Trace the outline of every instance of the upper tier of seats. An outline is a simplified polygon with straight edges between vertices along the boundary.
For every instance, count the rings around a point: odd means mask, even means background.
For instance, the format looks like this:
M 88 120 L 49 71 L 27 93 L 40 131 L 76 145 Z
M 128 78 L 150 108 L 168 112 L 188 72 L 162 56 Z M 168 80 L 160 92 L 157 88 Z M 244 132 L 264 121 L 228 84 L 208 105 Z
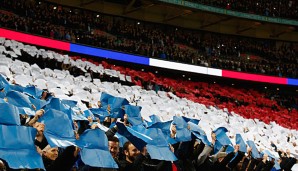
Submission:
M 297 1 L 289 0 L 285 0 L 281 1 L 281 0 L 276 1 L 264 0 L 260 1 L 248 0 L 216 0 L 186 0 L 189 1 L 203 4 L 222 8 L 230 10 L 238 11 L 247 13 L 260 15 L 273 17 L 284 18 L 289 18 L 297 20 L 298 16 L 298 6 Z
M 1 21 L 1 26 L 57 39 L 90 45 L 130 53 L 174 61 L 223 69 L 277 76 L 294 78 L 298 77 L 298 72 L 297 43 L 285 42 L 280 42 L 273 40 L 266 40 L 212 33 L 204 31 L 196 31 L 164 25 L 134 21 L 129 19 L 118 17 L 109 16 L 92 12 L 43 2 L 23 0 L 21 1 L 14 1 L 4 0 L 2 7 L 4 11 L 0 11 Z

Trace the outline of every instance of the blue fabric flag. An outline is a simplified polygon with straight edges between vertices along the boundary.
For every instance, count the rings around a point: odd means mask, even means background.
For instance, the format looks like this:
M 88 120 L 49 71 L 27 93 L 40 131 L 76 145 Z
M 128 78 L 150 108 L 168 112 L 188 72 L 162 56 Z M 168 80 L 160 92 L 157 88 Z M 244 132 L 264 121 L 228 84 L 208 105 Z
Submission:
M 176 156 L 172 152 L 169 147 L 170 146 L 158 146 L 158 147 L 154 145 L 148 144 L 147 145 L 147 150 L 149 154 L 152 159 L 162 160 L 169 161 L 175 161 L 177 160 Z
M 215 154 L 218 153 L 223 146 L 218 140 L 216 140 L 214 146 L 214 152 Z
M 262 155 L 267 154 L 270 158 L 274 158 L 276 161 L 278 158 L 272 154 L 269 150 L 266 149 L 262 151 L 261 154 L 264 154 Z
M 44 134 L 50 146 L 54 147 L 56 146 L 61 147 L 65 147 L 73 145 L 75 145 L 76 141 L 74 133 L 73 128 L 72 120 L 69 119 L 69 116 L 61 111 L 56 110 L 52 109 L 50 109 L 46 111 L 46 112 L 41 118 L 41 122 L 45 123 L 45 127 Z
M 131 126 L 130 128 L 137 132 L 144 133 L 145 133 L 146 129 L 143 125 L 134 125 L 136 126 Z
M 4 92 L 0 91 L 0 98 L 4 99 L 2 98 L 6 97 L 6 92 Z
M 217 128 L 214 132 L 216 135 L 216 140 L 222 145 L 227 145 L 232 144 L 232 143 L 229 138 L 226 134 L 227 131 L 228 133 L 228 130 L 224 127 L 221 127 Z
M 198 125 L 200 121 L 201 120 L 196 119 L 192 119 L 188 122 L 195 123 L 193 124 Z
M 199 134 L 203 135 L 206 133 L 199 127 L 200 126 L 190 121 L 189 123 L 188 121 L 188 124 L 190 131 L 199 133 Z
M 151 122 L 147 122 L 148 127 L 149 127 L 154 124 L 160 122 L 161 122 L 161 121 L 158 115 L 150 115 L 149 117 L 151 120 Z
M 173 120 L 173 124 L 176 125 L 176 137 L 175 139 L 179 142 L 183 142 L 192 140 L 191 139 L 191 131 L 187 128 L 188 126 L 184 119 L 182 117 L 178 116 L 174 116 Z
M 44 166 L 41 155 L 37 153 L 36 148 L 34 144 L 35 137 L 37 132 L 34 128 L 30 127 L 20 126 L 10 126 L 0 125 L 0 158 L 5 160 L 8 164 L 10 168 L 15 169 L 23 169 L 21 168 L 35 169 L 39 168 L 44 169 Z
M 30 102 L 36 107 L 36 111 L 37 110 L 44 108 L 47 104 L 47 101 L 38 99 L 36 99 L 29 97 Z
M 45 105 L 45 110 L 52 109 L 53 109 L 66 113 L 64 114 L 68 114 L 67 115 L 70 121 L 71 120 L 72 122 L 72 113 L 70 109 L 72 109 L 66 105 L 63 104 L 59 98 L 50 98 L 52 99 L 48 101 L 46 107 Z
M 108 103 L 108 99 L 113 97 L 115 97 L 107 93 L 103 92 L 102 93 L 100 99 L 100 101 L 102 106 L 106 106 Z
M 182 117 L 186 123 L 190 121 L 191 119 L 187 117 L 183 116 Z
M 33 109 L 32 106 L 31 101 L 30 101 L 28 96 L 22 93 L 15 91 L 11 91 L 6 94 L 6 99 L 7 97 L 8 103 L 9 103 L 18 107 L 26 107 L 32 109 Z
M 35 98 L 36 99 L 40 99 L 42 96 L 42 94 L 44 90 L 42 90 L 34 86 L 27 86 L 23 91 L 23 93 L 28 94 L 30 96 Z
M 46 109 L 53 109 L 61 111 L 66 113 L 69 108 L 68 106 L 63 104 L 59 98 L 52 98 L 51 100 L 47 102 Z
M 118 133 L 116 133 L 116 136 L 119 140 L 119 147 L 123 147 L 124 144 L 128 141 L 130 141 L 125 137 L 123 136 Z
M 2 98 L 0 96 L 0 103 L 6 103 L 6 101 Z
M 8 80 L 5 78 L 6 77 L 1 74 L 0 75 L 0 81 L 4 83 L 2 84 L 9 84 Z
M 2 91 L 3 87 L 6 93 L 13 90 L 21 92 L 23 92 L 24 87 L 23 87 L 19 85 L 10 84 L 6 78 L 2 75 L 0 73 L 0 81 L 2 84 L 2 86 L 0 86 L 0 91 L 1 89 Z
M 79 112 L 77 114 L 73 109 L 70 108 L 70 113 L 72 117 L 72 119 L 77 121 L 82 120 L 89 120 L 84 116 L 85 115 Z
M 206 145 L 211 146 L 211 143 L 208 139 L 206 135 L 207 134 L 198 134 L 194 132 L 191 133 L 200 140 Z
M 105 134 L 105 132 L 99 129 L 95 129 L 93 130 L 86 130 L 80 137 L 80 139 L 78 143 L 81 148 L 82 148 L 81 152 L 81 156 L 82 160 L 85 164 L 93 167 L 110 168 L 118 168 L 118 166 L 109 151 L 108 144 L 108 140 Z
M 62 99 L 61 102 L 61 103 L 70 107 L 71 107 L 71 108 L 76 106 L 77 105 L 77 101 L 71 100 Z
M 5 84 L 1 81 L 0 82 L 0 91 L 1 91 L 5 88 Z
M 141 151 L 145 146 L 146 146 L 147 142 L 151 140 L 151 138 L 132 129 L 128 127 L 127 127 L 122 123 L 117 122 L 116 124 L 118 128 L 118 133 L 123 136 L 127 138 L 137 149 Z
M 125 107 L 125 112 L 128 116 L 128 120 L 130 124 L 131 123 L 133 125 L 139 125 L 143 123 L 140 112 L 142 108 L 143 107 L 138 106 L 127 105 L 123 106 Z
M 7 92 L 12 91 L 16 91 L 22 93 L 23 93 L 23 92 L 25 88 L 19 85 L 15 85 L 13 84 L 9 85 L 9 84 L 5 86 L 5 91 Z
M 111 109 L 111 117 L 114 118 L 123 118 L 124 112 L 122 108 L 122 106 L 128 105 L 129 103 L 125 98 L 117 97 L 112 97 L 108 99 L 108 104 L 110 105 Z
M 161 129 L 155 128 L 151 128 L 147 129 L 141 125 L 136 125 L 138 126 L 132 126 L 134 127 L 130 128 L 136 132 L 132 132 L 132 134 L 143 140 L 146 144 L 147 142 L 147 150 L 152 159 L 164 160 L 169 161 L 173 161 L 177 160 L 177 159 L 173 153 L 171 151 L 169 147 L 169 144 L 166 139 Z
M 229 145 L 228 145 L 225 152 L 228 153 L 233 152 L 235 150 L 233 146 Z M 235 155 L 235 157 L 236 157 L 236 156 Z M 233 157 L 233 159 L 234 159 L 234 158 Z M 231 161 L 232 161 L 232 160 L 231 159 Z
M 30 116 L 35 116 L 35 113 L 37 113 L 33 110 L 29 108 L 23 107 L 18 107 L 19 113 L 20 114 L 26 114 Z
M 247 151 L 246 145 L 241 135 L 240 134 L 236 134 L 236 144 L 239 144 L 240 146 L 240 147 L 239 151 L 246 153 Z
M 153 124 L 147 128 L 160 128 L 164 134 L 166 138 L 168 143 L 173 144 L 177 143 L 179 141 L 174 140 L 176 139 L 171 138 L 170 133 L 170 128 L 172 121 L 169 121 L 165 122 L 158 122 L 154 124 Z
M 100 121 L 104 121 L 105 118 L 110 116 L 110 115 L 106 109 L 98 108 L 92 108 L 90 109 L 89 109 L 95 116 L 100 118 Z
M 246 141 L 247 145 L 252 148 L 252 157 L 255 158 L 260 158 L 260 155 L 254 142 L 250 140 Z
M 20 120 L 19 111 L 17 107 L 13 105 L 6 103 L 0 103 L 0 124 L 9 125 L 21 125 Z
M 95 120 L 95 116 L 93 114 L 90 110 L 86 110 L 84 111 L 84 115 L 87 119 L 89 116 L 93 119 L 91 120 Z

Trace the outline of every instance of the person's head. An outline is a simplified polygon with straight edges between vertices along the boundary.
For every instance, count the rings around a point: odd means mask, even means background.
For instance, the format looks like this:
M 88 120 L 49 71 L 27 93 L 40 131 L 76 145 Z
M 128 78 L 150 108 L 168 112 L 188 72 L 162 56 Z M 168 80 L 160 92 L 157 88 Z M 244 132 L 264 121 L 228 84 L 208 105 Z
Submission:
M 266 161 L 268 158 L 268 154 L 264 154 L 263 157 L 263 161 Z
M 286 152 L 287 156 L 290 156 L 291 152 L 290 149 L 287 149 Z
M 5 171 L 6 170 L 5 165 L 0 159 L 0 170 L 4 170 Z
M 108 140 L 109 150 L 111 154 L 114 159 L 118 157 L 119 149 L 119 139 L 117 137 L 113 136 L 114 137 L 110 137 Z
M 45 128 L 45 124 L 38 122 L 37 122 L 33 124 L 33 127 L 36 128 L 39 133 L 43 133 Z
M 211 132 L 211 136 L 212 140 L 216 141 L 214 140 L 216 140 L 216 136 L 215 132 Z
M 131 163 L 133 162 L 140 152 L 132 143 L 128 141 L 129 142 L 126 142 L 123 146 L 123 151 L 127 161 Z
M 45 100 L 47 98 L 48 94 L 48 92 L 47 91 L 43 91 L 40 99 L 43 100 Z
M 57 159 L 58 155 L 58 147 L 53 147 L 53 148 L 48 145 L 48 146 L 45 147 L 42 151 L 43 151 L 43 155 L 47 158 L 54 161 L 55 160 Z

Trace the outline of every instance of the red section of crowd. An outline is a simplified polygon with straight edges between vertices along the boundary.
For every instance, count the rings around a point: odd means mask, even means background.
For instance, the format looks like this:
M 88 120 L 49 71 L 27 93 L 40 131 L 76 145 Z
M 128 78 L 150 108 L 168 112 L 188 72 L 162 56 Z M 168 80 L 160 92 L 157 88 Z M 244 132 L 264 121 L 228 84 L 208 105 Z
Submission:
M 271 97 L 273 99 L 269 99 L 268 95 L 252 89 L 237 88 L 228 86 L 224 86 L 216 83 L 212 84 L 204 82 L 196 82 L 179 79 L 174 79 L 156 75 L 150 72 L 143 72 L 120 66 L 115 66 L 103 61 L 102 64 L 105 68 L 116 70 L 122 74 L 131 76 L 133 83 L 144 88 L 158 91 L 161 85 L 164 89 L 164 90 L 172 92 L 181 98 L 186 98 L 192 101 L 203 104 L 207 106 L 215 106 L 221 109 L 227 108 L 229 112 L 234 112 L 246 118 L 256 118 L 268 124 L 272 121 L 274 121 L 284 127 L 292 129 L 298 129 L 298 111 L 294 108 L 290 110 L 280 105 L 280 101 Z M 90 60 L 88 61 L 92 62 L 94 61 Z M 100 64 L 97 61 L 96 64 Z M 84 58 L 83 60 L 88 60 Z

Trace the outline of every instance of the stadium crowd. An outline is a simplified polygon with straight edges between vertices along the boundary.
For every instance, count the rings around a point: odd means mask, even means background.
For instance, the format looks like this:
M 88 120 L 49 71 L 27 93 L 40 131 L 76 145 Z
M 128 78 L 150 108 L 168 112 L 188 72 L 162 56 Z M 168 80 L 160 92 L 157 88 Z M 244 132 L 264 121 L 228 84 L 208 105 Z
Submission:
M 22 31 L 45 36 L 55 39 L 90 45 L 135 54 L 192 64 L 217 68 L 245 72 L 294 78 L 298 78 L 297 69 L 297 43 L 285 42 L 280 42 L 273 40 L 265 40 L 206 32 L 204 31 L 195 31 L 164 25 L 141 22 L 119 17 L 105 15 L 79 9 L 75 9 L 45 2 L 24 0 L 20 1 L 14 1 L 4 0 L 1 13 L 1 27 Z
M 298 18 L 298 11 L 297 2 L 292 0 L 283 0 L 272 1 L 268 0 L 254 1 L 248 1 L 240 0 L 242 1 L 230 0 L 218 0 L 220 1 L 212 0 L 186 0 L 188 1 L 200 3 L 207 5 L 223 8 L 229 10 L 233 10 L 248 13 L 266 16 L 271 17 L 287 18 L 296 19 Z
M 43 167 L 47 170 L 111 170 L 138 171 L 156 170 L 161 171 L 183 170 L 188 171 L 202 170 L 207 171 L 243 170 L 261 171 L 282 170 L 289 171 L 297 162 L 297 156 L 298 150 L 296 142 L 298 137 L 295 133 L 273 124 L 269 125 L 252 120 L 243 122 L 248 127 L 238 130 L 240 134 L 235 135 L 230 131 L 237 128 L 236 124 L 242 127 L 241 123 L 243 119 L 237 118 L 236 114 L 230 114 L 214 109 L 207 110 L 211 113 L 200 113 L 195 117 L 201 117 L 201 121 L 185 116 L 173 116 L 167 121 L 160 121 L 164 116 L 150 115 L 150 121 L 143 119 L 140 112 L 147 101 L 140 106 L 132 104 L 138 104 L 135 99 L 124 99 L 102 92 L 99 99 L 94 99 L 94 105 L 83 98 L 78 101 L 59 99 L 49 89 L 39 89 L 33 85 L 21 86 L 15 76 L 10 78 L 0 75 L 0 82 L 0 132 L 1 136 L 0 147 L 0 169 L 5 170 L 14 170 L 22 168 L 33 170 Z M 19 54 L 14 48 L 23 46 L 6 41 L 2 41 L 6 49 L 1 49 L 1 62 L 8 59 L 14 68 L 10 68 L 10 72 L 23 75 L 28 72 L 19 69 L 22 65 L 29 66 L 29 75 L 36 79 L 51 75 L 48 68 L 69 70 L 72 64 L 74 69 L 67 73 L 81 73 L 92 78 L 86 71 L 91 66 L 84 62 L 83 68 L 78 68 L 82 64 L 79 60 L 75 62 L 64 56 L 55 54 L 49 51 L 41 51 L 33 53 L 37 49 L 26 46 Z M 211 120 L 232 125 L 231 130 L 223 127 L 215 127 L 214 123 L 207 123 Z M 47 68 L 46 72 L 36 71 L 37 66 L 32 63 L 50 64 L 41 68 Z M 56 76 L 58 78 L 52 77 L 47 84 L 61 78 L 65 85 L 67 79 Z M 268 144 L 267 138 L 276 133 L 278 137 Z M 11 59 L 16 57 L 9 51 L 18 53 L 17 59 L 29 61 L 27 63 Z M 252 140 L 245 143 L 241 135 L 247 138 Z M 87 108 L 84 111 L 80 103 L 84 103 Z M 50 59 L 51 62 L 42 61 L 41 58 Z M 76 84 L 80 83 L 80 79 L 76 79 Z M 182 100 L 174 96 L 178 102 Z M 217 128 L 209 130 L 210 126 Z M 40 60 L 31 60 L 35 58 Z M 117 91 L 121 92 L 119 87 Z

